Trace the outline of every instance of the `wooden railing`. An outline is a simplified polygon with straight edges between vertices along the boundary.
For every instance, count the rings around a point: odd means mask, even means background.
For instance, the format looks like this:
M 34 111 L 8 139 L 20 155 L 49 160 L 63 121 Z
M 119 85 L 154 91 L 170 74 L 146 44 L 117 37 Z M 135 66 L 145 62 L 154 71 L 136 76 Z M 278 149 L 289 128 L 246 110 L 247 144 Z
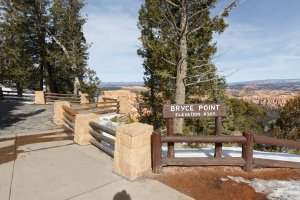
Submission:
M 25 93 L 19 94 L 18 95 L 17 91 L 9 91 L 0 89 L 0 99 L 9 99 L 24 100 L 28 100 L 32 101 L 34 98 L 34 94 Z
M 77 105 L 73 105 L 74 108 L 71 108 L 75 111 L 79 113 L 92 113 L 99 114 L 114 113 L 112 112 L 118 113 L 119 111 L 119 102 L 117 101 L 111 101 L 109 102 L 102 102 L 86 104 Z
M 75 111 L 64 105 L 63 107 L 62 105 L 63 111 L 64 109 L 63 116 L 64 114 L 63 120 L 68 126 L 70 129 L 74 131 L 75 127 L 75 121 L 76 115 L 77 113 Z
M 101 150 L 105 152 L 109 155 L 113 157 L 114 157 L 114 150 L 115 140 L 114 138 L 116 135 L 116 131 L 114 130 L 99 124 L 94 122 L 89 122 L 90 127 L 93 129 L 88 132 L 92 135 L 92 137 L 95 139 L 91 139 L 90 142 L 92 144 Z M 108 137 L 107 135 L 103 134 L 105 133 L 113 137 Z
M 80 95 L 68 94 L 51 93 L 45 93 L 45 100 L 47 104 L 47 102 L 64 101 L 68 101 L 72 103 L 80 103 L 81 98 Z
M 243 133 L 243 136 L 180 136 L 176 135 L 168 136 L 162 136 L 159 132 L 155 131 L 151 136 L 152 166 L 153 173 L 157 173 L 161 172 L 163 166 L 232 166 L 241 166 L 244 171 L 251 172 L 253 171 L 253 165 L 267 167 L 279 167 L 296 168 L 300 168 L 300 162 L 293 162 L 273 160 L 265 159 L 253 158 L 253 149 L 254 143 L 263 144 L 267 144 L 279 146 L 285 146 L 289 147 L 300 148 L 300 142 L 287 140 L 277 139 L 272 138 L 263 136 L 258 136 L 251 133 Z M 170 148 L 168 151 L 167 157 L 162 157 L 162 143 L 170 143 L 174 144 L 176 142 L 183 142 L 206 143 L 235 143 L 242 144 L 242 154 L 240 158 L 224 157 L 195 158 L 176 158 L 174 152 L 169 152 Z
M 253 133 L 253 142 L 257 144 L 267 144 L 275 146 L 287 147 L 296 148 L 300 149 L 300 141 L 294 141 L 290 140 L 278 139 L 264 136 L 254 135 Z M 283 161 L 267 159 L 255 158 L 253 158 L 253 164 L 257 166 L 283 168 L 300 168 L 300 163 L 298 162 Z

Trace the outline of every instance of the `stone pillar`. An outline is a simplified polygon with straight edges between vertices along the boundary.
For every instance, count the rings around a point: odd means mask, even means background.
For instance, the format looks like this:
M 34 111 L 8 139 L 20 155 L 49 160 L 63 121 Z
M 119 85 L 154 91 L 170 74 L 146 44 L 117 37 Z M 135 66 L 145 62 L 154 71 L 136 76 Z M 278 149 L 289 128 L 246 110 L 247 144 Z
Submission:
M 3 94 L 2 87 L 0 87 L 0 100 L 3 100 L 4 99 Z
M 46 104 L 45 99 L 44 91 L 35 91 L 35 104 Z
M 131 110 L 130 108 L 130 104 L 128 100 L 128 97 L 124 96 L 120 96 L 122 97 L 118 97 L 117 100 L 118 102 L 119 100 L 119 113 L 125 114 L 129 114 Z
M 81 93 L 80 96 L 80 104 L 84 104 L 89 103 L 89 97 L 87 93 Z
M 145 124 L 137 123 L 138 122 L 130 124 L 121 125 L 116 128 L 115 150 L 114 153 L 114 171 L 119 174 L 129 179 L 129 180 L 133 180 L 142 175 L 149 169 L 151 168 L 151 135 L 153 131 L 153 126 Z
M 104 98 L 103 100 L 104 96 L 105 95 L 99 95 L 98 98 L 98 102 L 104 102 Z
M 64 124 L 63 117 L 64 116 L 63 113 L 64 111 L 62 107 L 64 105 L 68 107 L 70 107 L 70 102 L 64 101 L 60 101 L 62 102 L 54 102 L 54 111 L 53 120 L 54 124 L 58 125 L 62 125 Z
M 93 113 L 88 113 L 90 114 L 77 114 L 75 120 L 75 131 L 74 140 L 77 144 L 81 145 L 85 145 L 90 144 L 89 140 L 93 138 L 92 137 L 89 133 L 89 130 L 91 130 L 91 127 L 89 126 L 89 122 L 92 121 L 99 123 L 99 116 Z

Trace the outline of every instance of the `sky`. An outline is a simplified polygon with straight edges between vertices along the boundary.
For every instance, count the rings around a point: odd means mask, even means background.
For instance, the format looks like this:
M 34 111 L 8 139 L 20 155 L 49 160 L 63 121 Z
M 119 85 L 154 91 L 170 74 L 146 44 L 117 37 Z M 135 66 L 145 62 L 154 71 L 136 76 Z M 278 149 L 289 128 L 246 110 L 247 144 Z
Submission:
M 218 51 L 216 55 L 217 58 L 213 60 L 219 71 L 220 75 L 224 75 L 229 83 L 234 82 L 271 79 L 295 79 L 300 78 L 300 0 L 241 0 L 237 7 L 232 11 L 226 21 L 229 25 L 225 32 L 219 35 L 215 35 L 213 42 L 217 43 Z M 84 33 L 87 40 L 91 45 L 89 52 L 90 54 L 88 64 L 91 69 L 95 70 L 102 82 L 117 82 L 122 81 L 126 82 L 139 81 L 143 81 L 143 73 L 142 60 L 136 53 L 141 44 L 139 40 L 140 32 L 137 27 L 138 12 L 143 0 L 85 0 L 87 4 L 82 12 L 88 18 L 84 28 Z M 222 0 L 216 10 L 223 8 L 231 0 Z

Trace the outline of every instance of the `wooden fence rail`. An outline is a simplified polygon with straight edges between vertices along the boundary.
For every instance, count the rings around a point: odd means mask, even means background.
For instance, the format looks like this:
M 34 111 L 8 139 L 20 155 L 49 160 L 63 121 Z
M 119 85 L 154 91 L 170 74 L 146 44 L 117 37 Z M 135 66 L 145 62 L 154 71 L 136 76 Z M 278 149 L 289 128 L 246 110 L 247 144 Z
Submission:
M 80 95 L 68 94 L 51 93 L 47 93 L 43 94 L 45 95 L 45 101 L 47 102 L 64 101 L 68 101 L 74 103 L 80 103 L 81 99 Z
M 90 140 L 91 145 L 92 144 L 101 150 L 105 152 L 109 155 L 113 157 L 114 157 L 114 150 L 115 140 L 113 137 L 109 137 L 103 133 L 105 132 L 105 133 L 115 137 L 116 135 L 116 131 L 112 129 L 99 124 L 94 122 L 89 122 L 90 127 L 93 129 L 89 131 L 89 132 L 94 139 Z
M 172 135 L 162 136 L 158 131 L 154 131 L 151 137 L 152 170 L 155 174 L 161 172 L 163 166 L 199 166 L 241 166 L 244 171 L 251 172 L 253 171 L 253 165 L 257 166 L 270 167 L 277 167 L 300 168 L 300 162 L 291 162 L 265 159 L 253 158 L 253 147 L 255 143 L 263 144 L 267 144 L 281 146 L 286 146 L 291 147 L 300 148 L 300 141 L 294 141 L 278 139 L 262 136 L 258 136 L 252 133 L 245 132 L 242 136 L 184 136 Z M 177 142 L 184 142 L 207 143 L 237 143 L 242 144 L 242 154 L 240 158 L 219 157 L 201 158 L 178 158 L 173 154 L 169 152 L 167 153 L 168 157 L 162 157 L 162 143 L 166 143 L 171 144 Z M 170 149 L 168 147 L 168 152 Z
M 18 92 L 16 91 L 12 91 L 2 90 L 1 88 L 0 93 L 0 99 L 4 99 L 5 98 L 9 99 L 22 100 L 28 100 L 32 101 L 34 98 L 34 94 L 26 93 L 18 94 Z M 13 98 L 16 97 L 18 98 Z
M 112 102 L 101 102 L 88 104 L 74 105 L 73 106 L 74 108 L 72 109 L 79 113 L 89 113 L 102 114 L 111 113 L 116 112 L 114 113 L 119 113 L 119 109 L 120 105 L 118 101 L 113 101 L 115 102 L 110 101 Z
M 62 107 L 64 111 L 63 114 L 64 115 L 63 120 L 69 127 L 70 128 L 74 131 L 75 129 L 75 121 L 76 115 L 77 113 L 68 107 L 64 105 Z

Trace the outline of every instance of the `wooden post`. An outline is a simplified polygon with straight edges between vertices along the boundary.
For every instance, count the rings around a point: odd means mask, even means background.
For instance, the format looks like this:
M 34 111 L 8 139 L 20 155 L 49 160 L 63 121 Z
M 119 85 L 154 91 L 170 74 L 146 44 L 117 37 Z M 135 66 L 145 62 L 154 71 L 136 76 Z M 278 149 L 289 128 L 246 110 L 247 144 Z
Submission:
M 221 136 L 222 134 L 222 117 L 216 117 L 215 120 L 215 135 L 217 136 Z M 222 157 L 222 143 L 215 143 L 215 152 L 214 157 Z
M 4 99 L 3 94 L 2 87 L 0 87 L 0 100 L 3 100 Z
M 173 126 L 173 122 L 174 122 L 173 118 L 168 118 L 167 121 L 167 134 L 168 136 L 172 136 L 174 135 Z M 168 151 L 167 156 L 173 158 L 174 158 L 175 155 L 174 150 L 174 142 L 169 142 L 168 145 Z
M 151 149 L 152 165 L 152 169 L 153 173 L 160 173 L 162 170 L 162 157 L 161 140 L 161 136 L 160 132 L 156 132 L 156 131 L 152 133 L 151 138 Z
M 254 142 L 253 139 L 254 137 L 253 133 L 245 132 L 244 131 L 243 135 L 247 140 L 245 144 L 243 144 L 242 155 L 245 161 L 245 165 L 243 166 L 243 170 L 247 172 L 252 172 L 253 170 L 253 146 Z

